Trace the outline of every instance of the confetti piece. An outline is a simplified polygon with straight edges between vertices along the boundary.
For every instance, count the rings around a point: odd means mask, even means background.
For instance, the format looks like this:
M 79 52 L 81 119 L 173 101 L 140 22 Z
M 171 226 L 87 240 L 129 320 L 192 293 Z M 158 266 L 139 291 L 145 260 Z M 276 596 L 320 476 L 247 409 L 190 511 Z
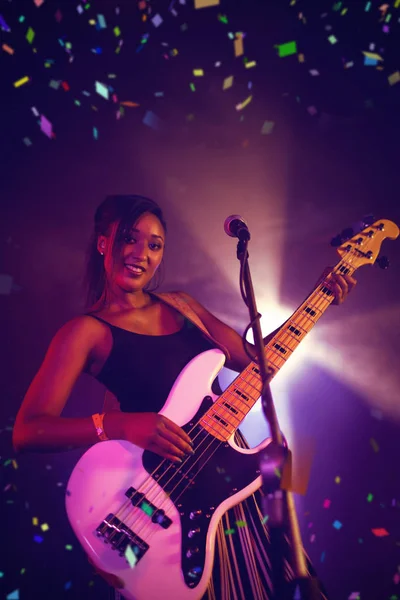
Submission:
M 388 533 L 387 530 L 383 528 L 376 528 L 378 529 L 373 529 L 371 530 L 373 534 L 377 537 L 384 537 L 389 535 L 389 531 Z
M 9 27 L 1 14 L 0 15 L 0 28 L 5 31 L 8 32 L 12 31 L 11 30 L 10 27 Z
M 280 45 L 277 46 L 278 50 L 278 53 L 279 57 L 283 57 L 292 55 L 297 53 L 297 46 L 296 41 L 291 41 L 293 42 L 288 42 L 284 44 Z
M 337 38 L 333 35 L 330 35 L 328 38 L 329 42 L 333 45 L 337 43 L 338 42 Z
M 373 495 L 372 493 L 369 493 L 367 497 L 367 501 L 370 502 L 372 501 L 374 496 Z
M 43 523 L 41 526 L 42 531 L 46 531 L 49 530 L 49 527 L 47 523 Z
M 374 438 L 370 438 L 370 442 L 373 449 L 375 453 L 379 452 L 379 446 L 375 439 Z
M 109 99 L 109 91 L 107 87 L 108 86 L 106 86 L 100 82 L 97 81 L 95 82 L 96 92 L 107 100 Z
M 14 469 L 18 469 L 18 465 L 15 459 L 12 460 L 12 465 Z
M 389 83 L 391 86 L 399 82 L 400 82 L 400 71 L 397 71 L 389 76 L 388 79 Z
M 233 81 L 234 77 L 232 76 L 228 76 L 230 77 L 225 78 L 223 84 L 223 90 L 229 89 L 233 85 Z
M 204 76 L 204 72 L 203 69 L 194 69 L 193 71 L 193 75 L 197 77 L 199 77 Z
M 269 517 L 269 515 L 265 515 L 267 516 L 264 516 L 262 520 L 262 524 L 264 524 L 268 521 Z
M 98 25 L 100 29 L 104 29 L 107 27 L 106 22 L 104 15 L 98 13 L 97 18 Z
M 243 44 L 243 38 L 242 34 L 236 34 L 236 38 L 234 41 L 234 49 L 235 57 L 237 57 L 243 55 L 244 51 Z
M 131 546 L 128 544 L 124 555 L 130 567 L 133 568 L 137 562 L 137 558 L 133 551 L 132 550 Z
M 342 523 L 340 521 L 336 520 L 333 523 L 333 527 L 334 527 L 338 530 L 342 528 Z
M 324 562 L 326 553 L 324 550 L 321 555 L 320 560 L 321 563 Z
M 17 81 L 13 83 L 14 87 L 18 88 L 19 87 L 30 81 L 30 78 L 27 76 L 26 76 Z
M 154 510 L 147 502 L 143 501 L 140 507 L 148 516 L 152 516 L 154 512 Z
M 196 9 L 219 5 L 220 1 L 221 0 L 196 0 L 194 1 L 195 9 Z
M 140 104 L 130 101 L 124 101 L 120 102 L 121 105 L 129 107 L 139 107 L 140 105 Z
M 340 484 L 341 480 L 341 479 L 338 475 L 335 479 L 335 483 L 338 484 Z
M 160 118 L 157 116 L 151 111 L 147 111 L 143 119 L 143 123 L 153 129 L 158 130 L 160 127 L 162 122 Z
M 52 125 L 50 121 L 48 121 L 44 115 L 41 115 L 40 120 L 40 127 L 43 133 L 46 135 L 50 138 L 52 137 Z
M 11 55 L 13 55 L 15 50 L 6 44 L 2 44 L 2 48 L 3 50 Z
M 317 110 L 315 106 L 309 106 L 307 109 L 307 110 L 311 116 L 312 116 L 316 115 L 318 111 Z
M 29 27 L 27 32 L 26 34 L 26 38 L 29 43 L 32 43 L 34 39 L 35 35 L 35 34 L 34 30 L 30 27 Z
M 38 7 L 40 7 L 44 2 L 44 0 L 34 0 L 35 5 Z
M 39 522 L 38 519 L 39 518 L 33 517 L 32 520 L 32 524 L 35 526 L 37 526 Z
M 98 129 L 95 127 L 93 127 L 93 138 L 96 140 L 98 140 Z
M 323 508 L 327 509 L 328 508 L 329 508 L 331 504 L 331 500 L 327 499 L 325 499 L 323 503 Z
M 318 76 L 320 75 L 319 71 L 315 69 L 312 69 L 309 71 L 312 76 Z
M 252 100 L 252 96 L 249 96 L 246 100 L 241 103 L 237 104 L 236 106 L 236 110 L 239 111 L 246 107 L 251 101 Z
M 19 600 L 19 589 L 17 589 L 15 590 L 6 596 L 6 600 Z
M 261 134 L 266 135 L 270 134 L 273 131 L 275 124 L 274 122 L 266 121 L 265 121 L 261 129 Z
M 65 583 L 64 588 L 66 590 L 70 589 L 72 587 L 72 583 L 73 582 L 69 581 Z
M 361 596 L 360 597 L 360 592 L 352 592 L 349 597 L 348 600 L 360 600 Z
M 43 538 L 41 536 L 35 535 L 33 538 L 35 542 L 40 543 L 44 542 L 43 541 Z
M 73 546 L 68 544 L 65 546 L 65 549 L 71 551 L 73 548 Z
M 152 22 L 155 27 L 159 27 L 162 23 L 163 21 L 162 17 L 158 14 L 156 14 L 151 20 Z
M 247 525 L 245 521 L 239 520 L 234 523 L 239 527 L 246 527 Z
M 121 32 L 118 26 L 116 26 L 113 30 L 114 33 L 116 37 L 119 37 L 121 33 Z
M 235 533 L 235 529 L 228 529 L 226 530 L 225 531 L 225 535 L 230 535 L 234 533 Z

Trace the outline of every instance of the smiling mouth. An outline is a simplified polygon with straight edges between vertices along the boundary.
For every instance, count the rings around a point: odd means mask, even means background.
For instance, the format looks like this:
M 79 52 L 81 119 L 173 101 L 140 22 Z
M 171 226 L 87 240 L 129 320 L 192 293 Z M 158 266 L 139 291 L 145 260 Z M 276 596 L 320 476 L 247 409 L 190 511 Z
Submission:
M 139 276 L 143 274 L 144 274 L 145 271 L 141 268 L 139 267 L 135 267 L 131 265 L 125 265 L 125 267 L 131 274 Z

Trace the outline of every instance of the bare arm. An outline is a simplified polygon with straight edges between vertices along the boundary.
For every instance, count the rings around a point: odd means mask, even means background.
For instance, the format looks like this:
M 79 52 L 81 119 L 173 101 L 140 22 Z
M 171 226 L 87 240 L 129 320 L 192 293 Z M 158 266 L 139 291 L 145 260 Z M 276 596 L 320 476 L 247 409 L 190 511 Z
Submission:
M 80 374 L 84 372 L 94 343 L 93 326 L 85 317 L 76 317 L 68 322 L 58 330 L 50 344 L 43 362 L 30 385 L 17 415 L 13 430 L 13 447 L 18 452 L 31 451 L 46 452 L 66 450 L 91 445 L 98 440 L 91 416 L 80 418 L 65 418 L 60 416 L 74 386 Z M 111 439 L 120 439 L 120 416 L 113 412 L 104 418 L 104 428 Z

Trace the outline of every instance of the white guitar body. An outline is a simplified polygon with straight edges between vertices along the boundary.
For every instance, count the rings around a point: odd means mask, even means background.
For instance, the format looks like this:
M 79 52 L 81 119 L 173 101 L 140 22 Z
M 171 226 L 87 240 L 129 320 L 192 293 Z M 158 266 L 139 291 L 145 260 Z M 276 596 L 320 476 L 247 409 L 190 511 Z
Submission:
M 223 514 L 230 508 L 249 496 L 261 486 L 261 478 L 257 473 L 258 460 L 257 453 L 270 443 L 269 438 L 253 449 L 242 449 L 235 444 L 232 435 L 226 444 L 207 434 L 217 449 L 212 457 L 208 457 L 206 466 L 210 474 L 202 484 L 210 497 L 219 486 L 212 480 L 218 478 L 226 496 L 209 508 L 209 498 L 195 505 L 200 493 L 183 492 L 175 505 L 172 492 L 169 496 L 143 466 L 144 453 L 148 455 L 159 465 L 162 458 L 125 441 L 110 441 L 94 444 L 79 460 L 70 477 L 67 488 L 66 509 L 71 526 L 83 547 L 98 568 L 121 577 L 125 585 L 121 595 L 130 600 L 199 600 L 205 592 L 212 573 L 216 528 Z M 224 364 L 224 355 L 220 350 L 214 349 L 203 353 L 193 359 L 183 370 L 176 381 L 160 414 L 164 415 L 180 426 L 196 424 L 199 419 L 195 418 L 205 397 L 209 397 L 210 405 L 218 398 L 211 390 L 212 383 Z M 104 534 L 99 536 L 96 530 L 110 514 L 118 516 L 114 530 L 124 531 L 118 524 L 122 523 L 148 547 L 142 556 L 135 554 L 134 560 L 128 561 L 126 546 L 121 556 Z M 125 493 L 131 488 L 145 495 L 146 501 L 163 510 L 171 522 L 167 528 L 155 523 L 137 502 L 133 502 Z M 164 460 L 164 467 L 177 478 L 185 468 L 185 461 L 176 467 Z M 241 481 L 235 480 L 237 460 L 243 463 L 243 454 L 252 463 L 242 470 Z M 201 523 L 201 531 L 188 536 L 188 532 Z M 203 442 L 196 450 L 195 455 L 186 460 L 195 461 Z M 201 511 L 200 516 L 189 515 L 197 510 Z M 113 527 L 104 526 L 112 536 Z M 232 468 L 231 477 L 223 476 Z M 244 476 L 246 485 L 240 488 Z M 220 451 L 225 457 L 216 458 Z M 187 426 L 186 432 L 194 428 Z

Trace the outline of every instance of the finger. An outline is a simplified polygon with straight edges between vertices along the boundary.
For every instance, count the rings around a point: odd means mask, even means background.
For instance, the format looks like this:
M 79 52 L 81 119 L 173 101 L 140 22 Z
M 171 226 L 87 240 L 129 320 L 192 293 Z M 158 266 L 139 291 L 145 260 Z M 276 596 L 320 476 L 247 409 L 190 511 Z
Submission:
M 357 283 L 357 280 L 351 276 L 349 275 L 345 275 L 344 277 L 346 280 L 348 285 L 349 291 L 354 288 L 354 287 Z
M 190 445 L 194 444 L 193 443 L 190 437 L 182 428 L 177 425 L 171 420 L 166 417 L 163 417 L 163 422 L 167 430 L 169 430 L 175 434 L 185 442 Z
M 189 452 L 190 454 L 193 450 L 191 446 L 185 442 L 177 435 L 171 431 L 167 429 L 163 429 L 160 433 L 159 437 L 156 442 L 158 445 L 162 445 L 163 448 L 170 453 L 182 458 L 186 457 Z

